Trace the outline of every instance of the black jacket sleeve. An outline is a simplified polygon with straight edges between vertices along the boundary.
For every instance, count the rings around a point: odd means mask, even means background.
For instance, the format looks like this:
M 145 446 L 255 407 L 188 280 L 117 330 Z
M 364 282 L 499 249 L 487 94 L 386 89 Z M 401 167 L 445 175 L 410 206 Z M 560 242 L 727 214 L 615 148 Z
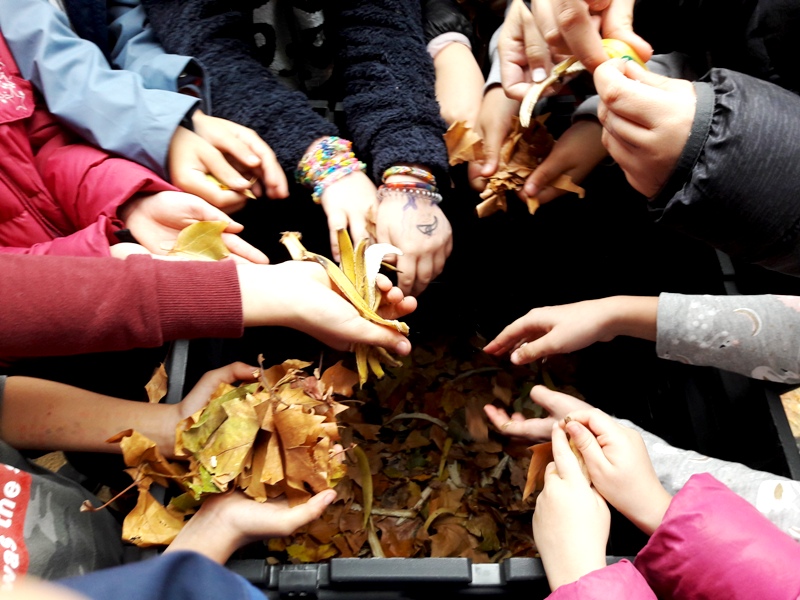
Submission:
M 426 44 L 439 35 L 450 32 L 460 33 L 466 36 L 472 42 L 474 33 L 472 24 L 454 0 L 423 0 L 422 4 L 425 40 Z
M 319 137 L 338 134 L 337 128 L 312 110 L 304 94 L 291 90 L 278 80 L 254 54 L 255 46 L 251 3 L 245 0 L 143 0 L 152 26 L 167 51 L 196 58 L 205 68 L 210 84 L 213 115 L 230 120 L 253 129 L 271 146 L 284 170 L 293 175 L 299 161 L 311 143 Z
M 675 171 L 661 192 L 649 202 L 659 222 L 709 243 L 736 258 L 795 275 L 800 275 L 800 162 L 800 97 L 776 85 L 739 73 L 723 69 L 713 69 L 696 84 L 698 102 L 692 132 Z
M 419 163 L 431 169 L 441 185 L 446 181 L 448 165 L 443 135 L 446 130 L 435 96 L 433 63 L 427 51 L 423 29 L 420 3 L 403 0 L 341 0 L 331 4 L 339 9 L 334 26 L 338 51 L 337 59 L 345 88 L 344 106 L 347 126 L 353 138 L 356 153 L 370 164 L 372 175 L 378 182 L 385 168 L 398 163 Z

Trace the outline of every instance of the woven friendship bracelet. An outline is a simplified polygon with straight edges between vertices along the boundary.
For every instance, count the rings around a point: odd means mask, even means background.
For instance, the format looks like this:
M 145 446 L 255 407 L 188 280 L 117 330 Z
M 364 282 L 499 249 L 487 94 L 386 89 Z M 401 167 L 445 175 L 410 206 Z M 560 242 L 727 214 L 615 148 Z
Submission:
M 312 188 L 312 198 L 315 203 L 319 203 L 322 194 L 327 187 L 345 176 L 357 171 L 365 171 L 366 165 L 357 159 L 351 149 L 352 145 L 350 141 L 342 139 L 336 136 L 331 136 L 322 139 L 308 152 L 304 155 L 299 164 L 296 173 L 296 180 L 303 185 Z
M 382 177 L 382 182 L 385 183 L 388 178 L 394 175 L 406 175 L 416 177 L 429 184 L 435 185 L 436 181 L 434 175 L 428 171 L 422 168 L 400 165 L 391 167 L 385 170 Z

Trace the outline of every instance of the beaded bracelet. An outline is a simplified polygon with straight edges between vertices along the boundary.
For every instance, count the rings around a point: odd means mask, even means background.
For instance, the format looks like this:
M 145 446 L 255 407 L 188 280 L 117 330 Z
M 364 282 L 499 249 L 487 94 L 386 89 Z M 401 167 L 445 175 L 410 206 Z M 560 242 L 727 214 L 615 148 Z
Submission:
M 404 182 L 395 182 L 385 183 L 380 186 L 389 189 L 400 189 L 402 190 L 412 188 L 420 189 L 435 193 L 438 192 L 438 188 L 434 185 L 427 183 L 402 181 Z
M 439 204 L 442 200 L 441 194 L 434 190 L 430 190 L 414 185 L 401 185 L 383 184 L 378 188 L 377 199 L 379 203 L 389 196 L 397 193 L 403 197 L 418 196 L 427 199 L 433 204 Z
M 320 140 L 315 147 L 304 155 L 299 164 L 296 173 L 296 178 L 298 182 L 307 187 L 313 188 L 312 197 L 315 203 L 319 203 L 322 194 L 327 187 L 345 176 L 360 170 L 365 170 L 366 165 L 357 159 L 351 150 L 352 145 L 350 141 L 342 139 L 336 136 L 330 136 Z
M 385 183 L 388 178 L 394 175 L 407 175 L 419 178 L 423 181 L 432 185 L 436 185 L 436 181 L 434 175 L 425 169 L 409 166 L 400 165 L 396 166 L 390 167 L 383 172 L 382 181 Z

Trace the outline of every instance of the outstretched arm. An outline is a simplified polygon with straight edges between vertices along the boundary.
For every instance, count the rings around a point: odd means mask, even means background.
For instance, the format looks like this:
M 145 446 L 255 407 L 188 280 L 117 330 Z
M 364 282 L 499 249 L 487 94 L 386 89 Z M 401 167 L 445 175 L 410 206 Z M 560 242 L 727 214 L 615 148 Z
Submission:
M 655 341 L 658 297 L 616 296 L 558 306 L 536 308 L 512 323 L 484 348 L 489 354 L 498 355 L 510 352 L 512 363 L 525 364 L 552 354 L 573 352 L 600 341 L 610 341 L 620 334 Z
M 14 448 L 25 449 L 102 452 L 119 452 L 119 444 L 110 444 L 105 441 L 122 430 L 133 429 L 156 442 L 162 453 L 167 456 L 174 456 L 175 428 L 179 421 L 189 416 L 206 404 L 214 391 L 222 382 L 231 383 L 240 380 L 252 380 L 255 368 L 241 363 L 234 363 L 205 374 L 180 404 L 153 404 L 120 399 L 94 393 L 60 383 L 26 377 L 8 377 L 0 408 L 0 437 Z

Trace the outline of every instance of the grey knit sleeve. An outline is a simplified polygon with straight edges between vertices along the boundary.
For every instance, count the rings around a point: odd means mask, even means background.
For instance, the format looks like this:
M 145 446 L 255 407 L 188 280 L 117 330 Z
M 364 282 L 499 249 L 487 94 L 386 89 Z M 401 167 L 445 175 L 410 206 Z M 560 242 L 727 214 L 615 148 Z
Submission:
M 766 472 L 754 470 L 742 464 L 709 457 L 693 451 L 682 449 L 669 445 L 666 441 L 626 420 L 618 419 L 621 424 L 634 429 L 641 434 L 659 480 L 668 492 L 673 495 L 681 489 L 692 475 L 700 473 L 708 473 L 727 486 L 735 493 L 754 505 L 763 515 L 796 540 L 800 541 L 800 482 Z
M 665 293 L 659 297 L 657 328 L 657 352 L 660 357 L 689 364 L 711 366 L 745 375 L 757 379 L 788 383 L 800 383 L 800 297 L 771 295 L 753 296 L 693 296 Z

